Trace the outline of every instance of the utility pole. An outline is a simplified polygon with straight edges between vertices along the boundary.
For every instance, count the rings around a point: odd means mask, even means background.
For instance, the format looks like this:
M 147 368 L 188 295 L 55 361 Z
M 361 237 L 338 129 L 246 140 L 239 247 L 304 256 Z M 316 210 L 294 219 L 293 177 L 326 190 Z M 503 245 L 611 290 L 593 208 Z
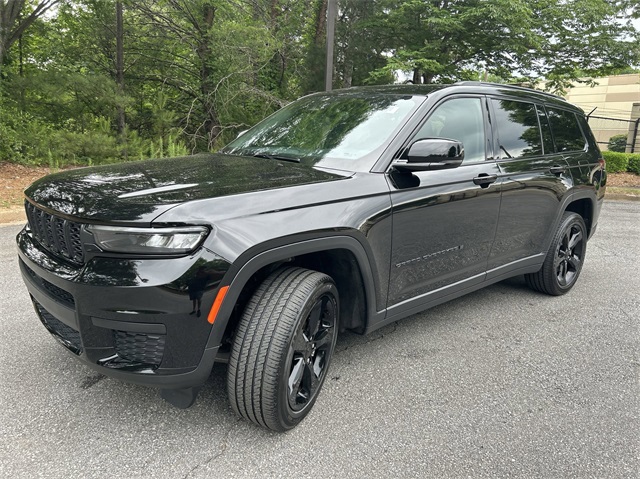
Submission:
M 337 0 L 328 0 L 327 19 L 327 31 L 326 46 L 327 50 L 326 55 L 326 62 L 325 91 L 332 91 L 333 81 L 333 67 L 334 49 L 335 27 L 337 12 L 337 6 L 336 4 Z

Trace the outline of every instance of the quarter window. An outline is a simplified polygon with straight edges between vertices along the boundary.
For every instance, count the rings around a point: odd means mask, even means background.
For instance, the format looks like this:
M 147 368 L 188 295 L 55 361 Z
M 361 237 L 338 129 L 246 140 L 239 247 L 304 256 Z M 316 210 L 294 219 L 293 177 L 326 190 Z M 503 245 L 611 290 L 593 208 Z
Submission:
M 492 100 L 496 118 L 494 122 L 497 126 L 501 158 L 518 158 L 542 155 L 542 143 L 536 108 L 534 104 L 516 101 L 500 100 Z
M 543 107 L 539 106 L 537 108 L 543 140 L 544 154 L 552 154 L 554 151 L 554 145 L 552 137 L 551 130 L 548 119 L 546 115 Z
M 547 108 L 547 113 L 555 141 L 556 147 L 558 152 L 575 151 L 579 151 L 585 149 L 585 139 L 579 125 L 575 114 L 571 112 L 559 109 Z
M 447 101 L 436 108 L 413 139 L 413 141 L 429 138 L 443 138 L 457 140 L 462 142 L 465 154 L 463 163 L 486 161 L 484 123 L 481 101 L 479 98 L 456 98 Z

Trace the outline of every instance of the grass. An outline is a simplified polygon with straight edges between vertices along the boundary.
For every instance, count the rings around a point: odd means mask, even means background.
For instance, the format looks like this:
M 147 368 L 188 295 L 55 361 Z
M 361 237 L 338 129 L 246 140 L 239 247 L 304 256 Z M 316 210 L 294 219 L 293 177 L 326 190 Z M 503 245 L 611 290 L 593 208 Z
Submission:
M 640 188 L 628 187 L 619 187 L 607 186 L 606 194 L 630 195 L 635 196 L 640 196 Z

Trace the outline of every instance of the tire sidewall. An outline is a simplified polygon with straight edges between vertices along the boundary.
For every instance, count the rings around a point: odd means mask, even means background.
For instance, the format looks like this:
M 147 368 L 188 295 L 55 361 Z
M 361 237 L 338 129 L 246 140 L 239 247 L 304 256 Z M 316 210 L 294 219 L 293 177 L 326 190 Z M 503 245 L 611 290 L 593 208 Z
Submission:
M 336 287 L 329 277 L 326 277 L 324 283 L 319 287 L 306 299 L 305 303 L 299 312 L 287 340 L 286 353 L 282 355 L 282 360 L 279 366 L 279 377 L 277 411 L 280 422 L 285 429 L 290 429 L 297 425 L 311 410 L 321 390 L 327 375 L 335 348 L 339 322 L 339 307 L 338 292 Z M 293 411 L 289 405 L 287 390 L 288 386 L 289 369 L 292 361 L 294 352 L 292 346 L 293 339 L 301 325 L 306 319 L 310 313 L 313 306 L 319 298 L 325 294 L 329 294 L 335 303 L 336 315 L 334 327 L 335 331 L 326 362 L 324 374 L 320 381 L 314 397 L 299 411 Z

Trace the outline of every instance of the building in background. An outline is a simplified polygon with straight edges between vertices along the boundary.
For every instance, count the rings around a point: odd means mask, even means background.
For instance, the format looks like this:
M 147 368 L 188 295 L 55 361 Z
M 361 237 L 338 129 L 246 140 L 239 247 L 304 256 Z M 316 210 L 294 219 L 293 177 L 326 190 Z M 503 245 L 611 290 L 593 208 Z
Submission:
M 640 120 L 640 74 L 628 74 L 595 79 L 597 85 L 592 87 L 586 84 L 577 84 L 566 92 L 565 97 L 569 102 L 579 106 L 588 114 L 590 113 L 589 123 L 601 148 L 606 150 L 609 139 L 613 136 L 623 134 L 627 135 L 627 152 L 640 152 L 640 140 L 638 132 L 638 124 Z

